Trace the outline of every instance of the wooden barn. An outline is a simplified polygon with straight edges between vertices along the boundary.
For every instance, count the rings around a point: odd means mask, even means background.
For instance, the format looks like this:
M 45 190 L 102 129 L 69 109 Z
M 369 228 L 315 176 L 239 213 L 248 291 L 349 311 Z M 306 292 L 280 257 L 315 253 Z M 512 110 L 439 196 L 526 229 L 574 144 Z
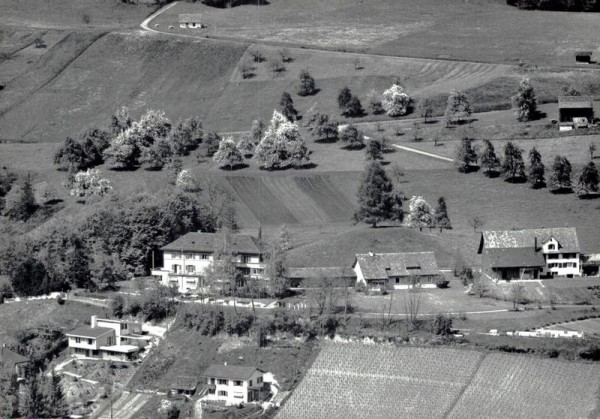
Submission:
M 581 123 L 583 117 L 587 122 L 592 123 L 594 122 L 594 108 L 593 99 L 588 96 L 561 96 L 558 101 L 559 123 L 561 129 L 566 128 L 573 128 L 574 122 Z
M 201 28 L 205 27 L 202 22 L 202 14 L 179 14 L 179 22 L 180 28 Z

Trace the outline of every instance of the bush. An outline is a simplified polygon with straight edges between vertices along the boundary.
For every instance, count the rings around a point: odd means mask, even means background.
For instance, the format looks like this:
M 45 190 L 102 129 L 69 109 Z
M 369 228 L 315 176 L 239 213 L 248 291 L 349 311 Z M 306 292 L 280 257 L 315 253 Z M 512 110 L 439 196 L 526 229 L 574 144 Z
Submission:
M 64 305 L 66 301 L 62 295 L 59 295 L 56 300 L 59 305 Z
M 452 319 L 448 316 L 441 314 L 437 314 L 432 320 L 431 327 L 433 334 L 445 336 L 452 334 Z

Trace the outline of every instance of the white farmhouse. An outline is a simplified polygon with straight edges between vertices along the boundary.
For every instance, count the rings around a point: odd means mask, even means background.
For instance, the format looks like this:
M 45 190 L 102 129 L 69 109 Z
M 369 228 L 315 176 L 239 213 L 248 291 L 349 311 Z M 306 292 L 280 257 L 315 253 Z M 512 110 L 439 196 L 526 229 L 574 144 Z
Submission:
M 214 261 L 214 253 L 217 246 L 216 240 L 223 240 L 223 236 L 213 233 L 192 232 L 185 235 L 160 249 L 163 254 L 163 266 L 152 270 L 152 275 L 158 277 L 164 286 L 175 287 L 181 292 L 192 291 L 199 287 L 204 286 L 202 279 L 205 271 Z M 226 236 L 227 242 L 223 245 L 234 255 L 236 267 L 244 276 L 259 279 L 263 278 L 265 266 L 259 241 L 252 236 L 239 234 Z
M 180 28 L 203 28 L 202 19 L 202 14 L 179 14 L 179 22 Z
M 212 364 L 206 370 L 203 375 L 207 379 L 208 392 L 206 399 L 208 400 L 225 402 L 226 405 L 234 405 L 262 400 L 268 391 L 266 388 L 264 380 L 265 372 L 257 368 L 251 367 L 228 365 Z
M 482 231 L 478 253 L 482 255 L 482 267 L 489 275 L 508 280 L 513 279 L 529 279 L 548 278 L 556 276 L 570 277 L 581 276 L 580 246 L 579 246 L 576 228 L 545 228 L 541 229 L 512 230 L 508 231 Z

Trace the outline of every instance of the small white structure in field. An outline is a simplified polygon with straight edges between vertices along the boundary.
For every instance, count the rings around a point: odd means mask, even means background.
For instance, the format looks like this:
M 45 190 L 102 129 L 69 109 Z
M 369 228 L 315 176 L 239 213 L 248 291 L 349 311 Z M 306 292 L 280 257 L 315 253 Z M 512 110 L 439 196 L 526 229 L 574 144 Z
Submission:
M 179 14 L 179 20 L 180 28 L 201 28 L 205 27 L 202 22 L 202 14 Z

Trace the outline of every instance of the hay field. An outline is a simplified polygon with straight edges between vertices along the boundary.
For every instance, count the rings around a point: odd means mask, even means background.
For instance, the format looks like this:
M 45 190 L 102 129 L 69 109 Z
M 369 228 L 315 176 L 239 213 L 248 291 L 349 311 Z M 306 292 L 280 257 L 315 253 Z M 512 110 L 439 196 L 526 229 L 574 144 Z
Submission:
M 529 11 L 521 11 L 499 0 L 452 1 L 434 0 L 376 0 L 367 2 L 352 0 L 308 0 L 300 2 L 292 0 L 271 0 L 268 5 L 260 6 L 250 5 L 227 9 L 218 9 L 196 4 L 181 2 L 156 20 L 163 31 L 173 24 L 173 32 L 194 33 L 187 30 L 178 29 L 178 13 L 202 13 L 207 28 L 200 31 L 202 35 L 229 37 L 267 42 L 286 43 L 322 48 L 356 50 L 388 55 L 468 60 L 488 62 L 515 62 L 519 60 L 547 63 L 573 64 L 575 50 L 596 48 L 600 39 L 600 34 L 595 30 L 600 20 L 597 14 Z
M 400 347 L 377 345 L 334 343 L 324 346 L 301 382 L 281 409 L 277 418 L 361 418 L 366 417 L 389 418 L 481 418 L 558 418 L 585 417 L 594 410 L 597 402 L 596 393 L 600 386 L 600 367 L 596 365 L 541 359 L 525 356 L 501 354 L 486 354 L 475 351 L 439 348 Z

